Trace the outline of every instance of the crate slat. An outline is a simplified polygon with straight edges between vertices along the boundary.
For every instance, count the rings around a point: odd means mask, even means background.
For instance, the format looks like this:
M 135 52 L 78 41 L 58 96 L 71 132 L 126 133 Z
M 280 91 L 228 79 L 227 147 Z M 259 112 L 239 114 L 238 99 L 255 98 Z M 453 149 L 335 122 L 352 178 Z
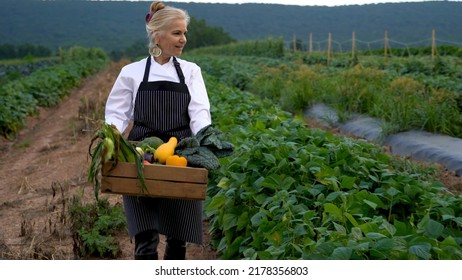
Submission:
M 172 198 L 203 200 L 205 199 L 208 180 L 208 170 L 204 168 L 199 168 L 168 166 L 155 164 L 149 165 L 145 165 L 143 171 L 148 192 L 146 193 L 141 192 L 141 183 L 138 178 L 135 163 L 129 163 L 119 162 L 116 166 L 112 166 L 112 163 L 106 163 L 103 167 L 101 185 L 101 192 L 106 193 L 141 196 Z
M 154 197 L 187 199 L 204 200 L 206 195 L 206 189 L 207 185 L 203 184 L 181 183 L 168 181 L 148 180 L 145 181 L 147 189 L 147 193 L 141 193 L 141 185 L 139 181 L 132 178 L 110 177 L 103 177 L 102 180 L 101 192 L 104 193 L 129 195 Z
M 204 168 L 181 167 L 175 166 L 170 166 L 155 164 L 145 165 L 143 171 L 145 179 L 149 179 L 171 181 L 198 183 L 207 183 L 208 179 L 208 170 Z M 112 167 L 112 163 L 106 163 L 103 167 L 103 175 L 107 175 L 113 177 L 121 177 L 136 178 L 138 177 L 136 167 L 134 163 L 119 162 L 115 167 Z

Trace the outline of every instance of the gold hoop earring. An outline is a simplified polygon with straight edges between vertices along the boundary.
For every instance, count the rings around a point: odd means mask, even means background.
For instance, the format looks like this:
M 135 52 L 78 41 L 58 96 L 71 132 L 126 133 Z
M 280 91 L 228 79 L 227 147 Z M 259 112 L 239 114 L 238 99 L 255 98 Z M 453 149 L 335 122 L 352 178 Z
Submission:
M 156 45 L 151 51 L 151 55 L 156 58 L 160 56 L 162 53 L 162 51 L 159 46 Z

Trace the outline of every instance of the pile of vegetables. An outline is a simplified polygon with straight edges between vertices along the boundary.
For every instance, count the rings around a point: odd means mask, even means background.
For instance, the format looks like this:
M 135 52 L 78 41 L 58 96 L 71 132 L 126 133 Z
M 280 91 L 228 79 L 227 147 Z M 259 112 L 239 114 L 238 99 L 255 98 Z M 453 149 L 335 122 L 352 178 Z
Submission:
M 160 138 L 153 136 L 144 139 L 143 141 L 137 143 L 137 149 L 143 157 L 145 164 L 157 163 L 161 164 L 177 166 L 187 166 L 188 162 L 186 158 L 175 154 L 175 148 L 177 147 L 178 141 L 176 137 L 171 137 L 168 142 L 164 143 Z
M 100 190 L 101 184 L 99 176 L 101 174 L 103 166 L 109 162 L 114 168 L 118 162 L 126 162 L 136 164 L 138 177 L 141 183 L 142 191 L 147 191 L 144 179 L 143 167 L 147 164 L 158 164 L 174 166 L 181 166 L 185 167 L 189 164 L 187 158 L 174 153 L 178 143 L 177 138 L 171 137 L 168 142 L 164 143 L 162 139 L 154 136 L 145 138 L 144 140 L 137 142 L 128 141 L 115 126 L 106 123 L 102 123 L 100 128 L 92 139 L 89 148 L 89 154 L 91 158 L 88 175 L 88 181 L 95 184 L 95 198 Z

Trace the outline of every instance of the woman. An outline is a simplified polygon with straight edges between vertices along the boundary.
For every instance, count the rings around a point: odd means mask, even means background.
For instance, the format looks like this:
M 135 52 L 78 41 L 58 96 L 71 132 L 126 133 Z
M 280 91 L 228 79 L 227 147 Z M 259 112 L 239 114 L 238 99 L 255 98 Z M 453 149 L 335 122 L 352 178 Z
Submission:
M 149 41 L 149 57 L 123 67 L 108 97 L 105 115 L 107 123 L 113 124 L 122 132 L 126 130 L 130 121 L 133 120 L 133 126 L 128 136 L 129 140 L 139 141 L 149 136 L 157 136 L 166 141 L 173 135 L 179 139 L 193 135 L 203 128 L 211 124 L 210 105 L 200 68 L 195 64 L 178 58 L 187 42 L 186 35 L 189 17 L 186 11 L 165 5 L 161 2 L 153 2 L 150 7 L 150 12 L 146 16 L 146 28 Z M 202 201 L 124 196 L 123 201 L 128 225 L 129 235 L 135 239 L 134 259 L 158 259 L 157 247 L 159 242 L 159 233 L 168 237 L 163 259 L 185 259 L 187 242 L 202 244 Z

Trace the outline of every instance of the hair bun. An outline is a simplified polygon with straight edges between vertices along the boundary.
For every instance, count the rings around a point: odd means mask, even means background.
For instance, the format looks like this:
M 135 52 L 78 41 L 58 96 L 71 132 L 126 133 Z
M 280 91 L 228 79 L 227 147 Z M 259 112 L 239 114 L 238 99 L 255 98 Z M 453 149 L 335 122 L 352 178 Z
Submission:
M 153 14 L 158 11 L 166 7 L 164 3 L 160 2 L 153 2 L 150 7 L 150 10 Z
M 147 15 L 146 13 L 145 20 L 146 24 L 150 24 L 149 23 L 155 13 L 160 10 L 165 8 L 166 6 L 161 2 L 153 2 L 150 7 L 150 11 Z

